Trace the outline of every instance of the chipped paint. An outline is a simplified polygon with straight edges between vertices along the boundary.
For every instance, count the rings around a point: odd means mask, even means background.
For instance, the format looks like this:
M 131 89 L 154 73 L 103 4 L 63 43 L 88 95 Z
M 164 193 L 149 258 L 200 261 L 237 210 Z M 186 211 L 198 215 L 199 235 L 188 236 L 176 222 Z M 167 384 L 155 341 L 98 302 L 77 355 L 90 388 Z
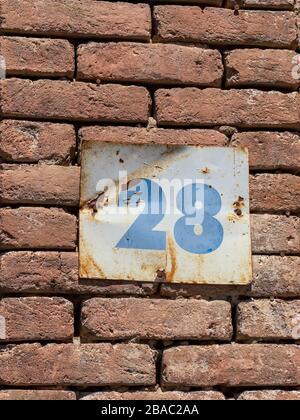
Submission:
M 97 142 L 89 141 L 82 144 L 82 161 L 80 211 L 80 277 L 85 278 L 103 280 L 115 280 L 202 284 L 250 284 L 252 277 L 249 203 L 249 173 L 248 154 L 245 149 L 211 147 L 132 144 Z M 184 249 L 176 240 L 175 231 L 178 222 L 184 215 L 179 211 L 175 214 L 164 214 L 161 221 L 151 231 L 165 232 L 165 249 L 147 249 L 118 247 L 119 242 L 134 223 L 146 207 L 145 197 L 138 188 L 142 179 L 152 180 L 165 191 L 165 186 L 162 180 L 191 180 L 192 184 L 201 178 L 197 185 L 207 185 L 211 190 L 220 193 L 221 209 L 212 219 L 219 221 L 225 236 L 218 248 L 201 253 Z M 199 216 L 190 233 L 197 239 L 212 234 L 203 228 L 204 219 Z M 135 208 L 137 213 L 110 214 L 110 210 L 118 206 L 110 204 L 119 197 L 122 192 L 122 206 L 126 209 Z M 119 171 L 128 171 L 127 183 L 119 180 Z M 142 226 L 139 232 L 142 244 L 146 235 Z M 188 249 L 191 241 L 187 237 Z M 106 179 L 114 182 L 106 184 Z M 175 200 L 171 206 L 173 211 Z M 131 195 L 126 194 L 130 189 Z

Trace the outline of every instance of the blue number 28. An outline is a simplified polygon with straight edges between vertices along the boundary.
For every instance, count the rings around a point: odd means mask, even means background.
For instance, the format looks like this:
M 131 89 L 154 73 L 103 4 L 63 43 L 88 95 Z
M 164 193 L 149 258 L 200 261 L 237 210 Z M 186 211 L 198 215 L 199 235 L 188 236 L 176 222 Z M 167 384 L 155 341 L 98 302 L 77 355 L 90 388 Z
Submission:
M 190 253 L 199 254 L 206 254 L 211 253 L 218 249 L 222 243 L 224 238 L 224 231 L 222 225 L 215 217 L 221 210 L 221 197 L 217 190 L 207 185 L 199 183 L 186 185 L 178 194 L 176 202 L 178 208 L 183 215 L 175 224 L 174 229 L 174 236 L 177 243 L 181 248 Z M 153 230 L 161 222 L 165 215 L 166 209 L 166 199 L 163 190 L 158 184 L 151 180 L 145 179 L 138 179 L 130 182 L 128 189 L 120 194 L 119 201 L 119 206 L 124 206 L 135 207 L 143 203 L 145 206 L 143 211 L 121 239 L 116 246 L 116 248 L 138 249 L 151 250 L 166 250 L 166 232 Z

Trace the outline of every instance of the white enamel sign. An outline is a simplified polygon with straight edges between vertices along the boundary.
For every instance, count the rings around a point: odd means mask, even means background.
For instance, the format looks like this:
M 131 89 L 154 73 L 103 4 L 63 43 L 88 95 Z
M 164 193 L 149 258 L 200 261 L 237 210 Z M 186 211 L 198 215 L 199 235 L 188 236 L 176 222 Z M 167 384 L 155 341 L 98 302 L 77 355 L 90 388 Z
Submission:
M 236 148 L 123 144 L 87 141 L 83 143 L 82 152 L 80 231 L 80 274 L 81 278 L 136 281 L 211 284 L 247 284 L 252 281 L 249 209 L 249 167 L 247 150 Z

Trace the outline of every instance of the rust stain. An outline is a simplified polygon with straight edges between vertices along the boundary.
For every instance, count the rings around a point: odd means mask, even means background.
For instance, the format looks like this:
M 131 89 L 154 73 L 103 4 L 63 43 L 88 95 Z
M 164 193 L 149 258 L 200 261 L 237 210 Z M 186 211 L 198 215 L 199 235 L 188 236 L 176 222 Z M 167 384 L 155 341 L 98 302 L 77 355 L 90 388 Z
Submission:
M 83 272 L 86 277 L 89 277 L 88 273 L 92 270 L 91 269 L 95 270 L 101 278 L 105 278 L 105 276 L 102 270 L 97 265 L 93 259 L 90 255 L 85 256 L 85 258 L 81 259 L 81 263 L 80 270 L 81 276 Z
M 108 187 L 105 187 L 103 191 L 98 192 L 90 199 L 82 203 L 81 207 L 79 208 L 83 209 L 85 208 L 93 210 L 93 214 L 97 213 L 98 210 L 108 205 L 108 198 L 106 193 L 108 192 Z
M 233 203 L 233 207 L 236 208 L 241 208 L 245 206 L 245 201 L 243 197 L 239 196 L 237 200 Z
M 209 174 L 210 172 L 209 168 L 206 167 L 204 168 L 200 171 L 204 174 Z
M 243 210 L 242 210 L 245 206 L 245 199 L 243 197 L 239 196 L 235 202 L 233 204 L 234 211 L 235 215 L 239 218 L 243 217 Z M 239 219 L 234 219 L 237 220 Z
M 167 273 L 166 278 L 166 282 L 173 282 L 174 276 L 176 272 L 177 268 L 176 250 L 174 242 L 171 236 L 169 236 L 168 239 L 168 250 L 171 261 L 171 270 Z

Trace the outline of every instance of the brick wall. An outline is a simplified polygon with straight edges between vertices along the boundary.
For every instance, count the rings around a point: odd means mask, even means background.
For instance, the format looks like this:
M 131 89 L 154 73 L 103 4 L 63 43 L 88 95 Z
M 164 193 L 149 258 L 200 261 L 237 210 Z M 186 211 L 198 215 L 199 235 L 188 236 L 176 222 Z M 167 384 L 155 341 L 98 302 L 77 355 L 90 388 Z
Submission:
M 300 62 L 296 53 L 298 46 L 297 14 L 293 0 L 180 0 L 109 2 L 85 0 L 0 0 L 0 54 L 6 60 L 6 78 L 0 81 L 0 253 L 0 399 L 187 399 L 300 399 L 300 181 L 300 95 Z M 78 219 L 80 143 L 85 140 L 104 138 L 117 141 L 172 142 L 206 145 L 246 146 L 250 150 L 252 227 L 254 283 L 249 287 L 184 286 L 180 285 L 85 281 L 78 278 Z

